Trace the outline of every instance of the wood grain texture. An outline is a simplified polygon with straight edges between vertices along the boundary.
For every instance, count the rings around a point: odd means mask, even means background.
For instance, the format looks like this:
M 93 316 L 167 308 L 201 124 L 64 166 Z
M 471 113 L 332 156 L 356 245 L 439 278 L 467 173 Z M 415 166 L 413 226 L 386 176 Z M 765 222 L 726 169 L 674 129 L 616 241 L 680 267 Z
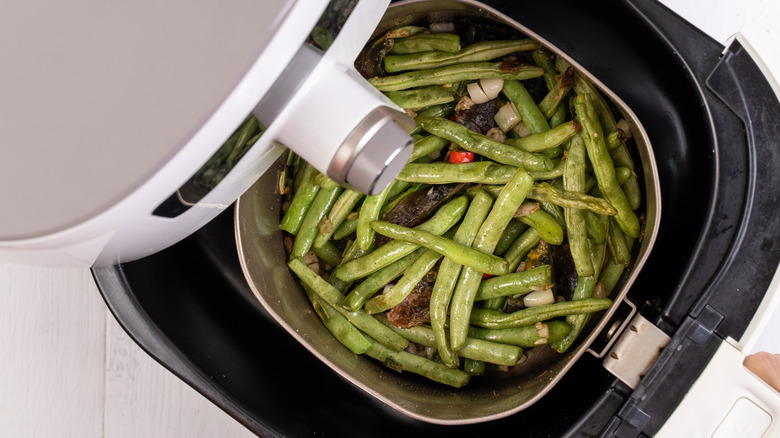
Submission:
M 0 361 L 0 437 L 43 436 L 75 436 L 92 437 L 101 436 L 103 425 L 102 417 L 105 375 L 105 307 L 95 288 L 85 287 L 91 279 L 88 270 L 46 269 L 6 265 L 0 265 L 0 349 L 3 357 Z
M 88 270 L 41 268 L 0 263 L 0 438 L 33 437 L 123 438 L 150 437 L 249 437 L 253 434 L 156 362 L 138 347 L 121 328 L 107 309 Z
M 228 438 L 253 436 L 249 431 L 194 390 L 165 369 L 144 352 L 131 340 L 111 315 L 107 315 L 107 364 L 105 432 L 107 437 L 123 436 L 134 437 L 223 437 Z

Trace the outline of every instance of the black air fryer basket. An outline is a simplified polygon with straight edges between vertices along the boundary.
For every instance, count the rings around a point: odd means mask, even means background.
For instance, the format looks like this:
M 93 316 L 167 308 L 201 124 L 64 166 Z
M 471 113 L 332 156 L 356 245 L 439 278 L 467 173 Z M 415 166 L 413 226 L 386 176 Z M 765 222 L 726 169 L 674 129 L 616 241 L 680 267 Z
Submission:
M 260 436 L 417 436 L 446 433 L 451 437 L 490 436 L 512 430 L 528 437 L 569 436 L 652 436 L 664 423 L 725 337 L 740 338 L 753 316 L 770 283 L 780 260 L 780 219 L 775 211 L 780 202 L 780 126 L 774 122 L 780 105 L 766 78 L 738 41 L 725 48 L 656 2 L 641 0 L 609 0 L 594 2 L 555 0 L 540 2 L 507 0 L 484 2 L 522 23 L 579 62 L 626 102 L 642 123 L 652 143 L 660 177 L 662 206 L 661 225 L 653 251 L 628 295 L 640 313 L 672 337 L 668 345 L 634 391 L 604 369 L 600 360 L 585 354 L 549 393 L 529 408 L 500 420 L 465 426 L 438 426 L 407 418 L 347 382 L 302 347 L 266 314 L 246 284 L 236 253 L 232 208 L 184 241 L 157 254 L 132 263 L 94 269 L 94 277 L 111 311 L 130 336 L 157 361 Z

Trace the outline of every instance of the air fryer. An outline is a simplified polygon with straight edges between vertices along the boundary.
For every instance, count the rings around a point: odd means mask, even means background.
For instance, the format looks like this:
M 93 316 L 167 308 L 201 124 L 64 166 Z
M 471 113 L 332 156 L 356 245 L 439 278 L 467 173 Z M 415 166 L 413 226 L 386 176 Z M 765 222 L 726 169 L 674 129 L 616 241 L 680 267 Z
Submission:
M 486 3 L 523 23 L 582 64 L 628 104 L 641 120 L 652 143 L 660 176 L 663 217 L 654 249 L 627 296 L 639 313 L 672 338 L 634 390 L 607 371 L 598 358 L 585 355 L 547 395 L 526 410 L 499 420 L 464 426 L 441 426 L 415 420 L 393 410 L 345 381 L 292 339 L 263 311 L 244 280 L 235 246 L 232 210 L 226 211 L 188 238 L 161 252 L 133 262 L 93 269 L 94 277 L 111 311 L 130 336 L 152 357 L 252 431 L 263 436 L 417 436 L 446 433 L 450 436 L 485 436 L 512 431 L 530 437 L 565 436 L 652 436 L 660 429 L 726 337 L 739 339 L 752 319 L 778 267 L 780 229 L 775 211 L 780 185 L 775 171 L 780 165 L 777 149 L 780 128 L 768 119 L 780 111 L 780 103 L 754 61 L 738 41 L 725 48 L 656 2 L 637 0 L 614 0 L 592 3 L 557 0 L 546 2 L 491 1 Z

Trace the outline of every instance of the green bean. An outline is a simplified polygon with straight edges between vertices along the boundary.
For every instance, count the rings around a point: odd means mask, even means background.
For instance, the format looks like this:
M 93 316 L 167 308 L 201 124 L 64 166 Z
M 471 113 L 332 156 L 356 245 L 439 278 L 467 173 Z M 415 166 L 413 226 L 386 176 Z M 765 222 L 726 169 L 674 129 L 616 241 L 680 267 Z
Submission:
M 416 53 L 431 51 L 439 51 L 453 53 L 461 51 L 460 36 L 456 34 L 444 33 L 422 33 L 416 35 L 394 41 L 393 47 L 387 52 L 391 54 L 398 55 Z
M 420 140 L 415 142 L 414 148 L 412 154 L 408 160 L 409 163 L 413 162 L 423 157 L 440 151 L 451 143 L 447 140 L 434 135 L 430 135 Z
M 552 216 L 543 210 L 539 209 L 529 215 L 520 217 L 519 220 L 533 228 L 538 232 L 542 239 L 554 245 L 560 245 L 563 241 L 564 233 L 562 228 Z
M 309 208 L 320 190 L 320 186 L 315 181 L 318 172 L 314 167 L 305 162 L 303 170 L 299 172 L 302 176 L 300 186 L 296 191 L 291 203 L 282 219 L 280 223 L 280 228 L 292 234 L 297 234 Z
M 462 266 L 446 256 L 440 265 L 437 277 L 432 290 L 430 302 L 430 321 L 440 358 L 445 365 L 455 369 L 458 365 L 458 356 L 454 353 L 446 336 L 445 324 L 453 292 L 461 270 Z M 488 214 L 493 203 L 493 199 L 483 191 L 477 190 L 472 200 L 461 224 L 453 237 L 454 242 L 465 245 L 471 245 L 481 225 Z
M 361 248 L 366 249 L 370 248 L 374 241 L 375 234 L 371 226 L 371 222 L 379 218 L 381 209 L 387 199 L 390 192 L 395 182 L 394 180 L 388 187 L 378 194 L 366 197 L 360 209 L 356 232 L 356 239 Z
M 453 241 L 426 231 L 421 231 L 384 221 L 375 221 L 370 224 L 376 232 L 390 238 L 416 244 L 430 249 L 449 258 L 458 263 L 492 275 L 503 275 L 507 273 L 508 263 L 500 257 Z
M 594 277 L 598 278 L 604 266 L 606 260 L 607 252 L 606 242 L 600 243 L 589 241 L 590 250 L 592 262 L 594 266 Z
M 518 171 L 515 175 L 502 189 L 495 201 L 492 209 L 485 221 L 480 228 L 474 242 L 474 247 L 482 251 L 489 253 L 493 252 L 504 230 L 513 217 L 516 211 L 526 197 L 533 185 L 533 180 L 526 172 Z
M 626 237 L 618 226 L 614 218 L 610 218 L 609 228 L 607 236 L 607 245 L 610 251 L 610 253 L 614 261 L 621 264 L 628 265 L 631 256 L 626 241 Z
M 327 50 L 331 46 L 335 39 L 331 33 L 323 26 L 318 24 L 312 29 L 311 34 L 314 44 L 322 50 Z
M 497 59 L 514 52 L 532 50 L 539 47 L 539 43 L 531 39 L 522 39 L 520 40 L 492 41 L 483 41 L 472 44 L 456 53 L 452 53 L 440 51 L 433 51 L 403 55 L 389 55 L 384 58 L 384 69 L 389 73 L 411 70 L 426 70 L 451 66 L 457 64 L 482 62 Z
M 304 288 L 312 304 L 314 310 L 328 330 L 332 333 L 337 340 L 355 354 L 364 354 L 372 345 L 355 326 L 351 324 L 348 320 L 329 304 L 316 295 L 309 287 Z
M 555 127 L 561 124 L 566 122 L 569 117 L 569 113 L 567 105 L 559 105 L 556 110 L 550 118 L 549 120 L 549 124 L 551 127 Z
M 632 171 L 624 181 L 616 177 L 618 183 L 621 187 L 632 210 L 637 210 L 641 204 L 641 192 L 636 174 L 634 173 L 635 167 L 632 159 L 625 144 L 624 143 L 609 153 L 616 167 L 627 167 Z M 616 176 L 618 171 L 616 168 Z
M 504 184 L 510 180 L 519 169 L 514 166 L 497 164 L 489 161 L 479 161 L 481 162 L 459 163 L 438 162 L 430 163 L 407 163 L 396 178 L 401 181 L 414 182 L 432 184 L 465 183 L 496 184 Z
M 526 152 L 504 144 L 472 131 L 464 126 L 446 119 L 417 116 L 417 123 L 430 133 L 454 142 L 466 150 L 485 157 L 502 164 L 506 164 L 521 167 L 528 171 L 542 171 L 551 169 L 553 165 L 549 158 Z
M 625 182 L 621 187 L 632 210 L 637 210 L 641 205 L 642 200 L 641 195 L 641 191 L 639 187 L 638 181 L 635 175 L 631 175 Z
M 336 269 L 332 274 L 343 281 L 352 281 L 369 275 L 379 269 L 409 254 L 420 246 L 400 241 L 391 241 L 364 256 L 343 264 Z M 444 233 L 462 218 L 468 205 L 468 199 L 464 195 L 446 203 L 427 221 L 419 225 L 415 229 L 429 232 L 440 235 Z
M 336 228 L 332 236 L 333 240 L 340 240 L 346 237 L 351 234 L 356 232 L 357 226 L 358 220 L 357 222 L 358 213 L 352 211 L 342 222 L 340 226 Z
M 578 277 L 594 276 L 594 269 L 590 254 L 590 249 L 587 236 L 587 227 L 584 212 L 578 209 L 568 208 L 564 210 L 569 247 Z M 570 143 L 567 157 L 565 161 L 563 184 L 565 190 L 576 193 L 583 193 L 585 189 L 585 168 L 586 156 L 585 145 L 580 135 L 574 137 Z
M 485 362 L 471 359 L 464 359 L 464 366 L 463 368 L 465 372 L 473 376 L 477 376 L 484 375 L 486 369 Z
M 549 130 L 549 125 L 544 115 L 520 81 L 516 80 L 504 80 L 503 94 L 516 106 L 518 113 L 529 130 L 531 134 L 539 133 Z
M 533 183 L 529 175 L 519 170 L 511 181 L 504 186 L 494 203 L 490 212 L 480 228 L 474 240 L 473 247 L 486 253 L 493 253 L 501 235 L 517 209 L 521 205 Z M 471 312 L 482 273 L 466 265 L 461 273 L 459 281 L 454 291 L 450 310 L 451 314 L 450 339 L 451 347 L 456 350 L 462 346 L 465 340 Z
M 523 259 L 530 251 L 532 249 L 538 245 L 541 239 L 540 234 L 533 228 L 529 228 L 513 243 L 504 255 L 505 260 L 507 260 L 509 264 L 509 268 L 510 272 L 515 272 Z
M 401 350 L 408 346 L 408 340 L 390 330 L 380 322 L 362 310 L 350 312 L 343 308 L 344 295 L 339 291 L 306 266 L 301 260 L 296 258 L 289 261 L 288 266 L 299 278 L 304 285 L 308 287 L 340 313 L 346 317 L 352 324 L 387 347 L 396 350 Z
M 544 70 L 543 78 L 548 89 L 549 90 L 553 88 L 557 82 L 556 78 L 558 74 L 555 68 L 554 61 L 554 55 L 546 49 L 542 48 L 532 51 L 532 58 L 536 64 Z
M 435 105 L 417 112 L 417 115 L 425 117 L 436 117 L 447 118 L 451 117 L 454 113 L 454 109 L 456 105 L 456 102 L 452 102 L 444 104 Z M 412 135 L 419 134 L 423 131 L 422 127 L 416 124 L 415 128 L 409 133 Z
M 481 306 L 484 308 L 498 310 L 502 309 L 505 305 L 508 297 L 495 297 L 481 302 Z
M 571 121 L 561 124 L 551 129 L 520 138 L 510 138 L 506 140 L 506 144 L 513 146 L 528 152 L 537 152 L 554 147 L 559 146 L 579 132 L 580 128 L 576 120 Z
M 475 297 L 475 301 L 480 301 L 498 297 L 521 295 L 530 292 L 536 288 L 552 286 L 552 269 L 550 265 L 543 265 L 526 271 L 507 274 L 486 279 L 481 282 Z
M 339 187 L 339 185 L 337 182 L 325 175 L 320 173 L 315 177 L 322 190 L 327 190 Z
M 471 315 L 471 324 L 479 327 L 499 329 L 524 326 L 571 314 L 590 313 L 606 309 L 611 306 L 612 302 L 609 298 L 589 298 L 580 300 L 559 302 L 527 308 L 510 313 L 493 310 L 474 308 Z
M 556 82 L 545 97 L 539 102 L 538 106 L 540 110 L 547 119 L 549 119 L 555 114 L 564 98 L 569 92 L 572 86 L 574 72 L 573 68 L 569 68 L 559 76 Z
M 514 217 L 508 224 L 495 248 L 494 253 L 495 255 L 502 256 L 509 249 L 512 243 L 529 227 Z
M 398 39 L 411 37 L 422 33 L 427 31 L 427 29 L 420 26 L 408 25 L 392 29 L 387 32 L 383 36 L 384 39 Z
M 400 202 L 407 196 L 430 185 L 426 184 L 417 183 L 413 184 L 397 180 L 396 179 L 394 186 L 407 185 L 408 188 L 394 197 L 392 197 L 394 193 L 389 193 L 392 198 L 385 202 L 383 207 L 380 212 L 380 217 L 382 217 L 386 214 L 391 210 Z
M 610 104 L 592 82 L 556 56 L 532 41 L 534 67 L 500 58 L 518 51 L 517 41 L 482 42 L 458 48 L 460 38 L 472 43 L 474 35 L 430 34 L 423 28 L 407 26 L 386 33 L 371 50 L 385 62 L 388 75 L 369 79 L 377 89 L 416 118 L 414 151 L 400 174 L 380 197 L 365 197 L 347 188 L 313 227 L 302 225 L 306 216 L 321 214 L 314 201 L 338 184 L 293 155 L 280 184 L 290 205 L 285 223 L 296 224 L 288 267 L 298 276 L 324 326 L 350 350 L 378 359 L 392 370 L 413 372 L 458 388 L 467 383 L 470 375 L 484 374 L 488 362 L 502 367 L 516 365 L 523 349 L 546 344 L 561 353 L 572 347 L 594 313 L 612 306 L 611 299 L 592 297 L 600 282 L 613 289 L 623 273 L 628 262 L 634 230 L 642 231 L 636 211 L 643 201 L 624 132 L 618 129 Z M 523 121 L 521 128 L 506 132 L 508 139 L 498 141 L 451 120 L 457 99 L 467 93 L 466 84 L 482 78 L 502 78 L 504 85 L 498 101 L 514 105 Z M 571 301 L 508 311 L 525 293 L 552 286 L 552 269 L 549 265 L 537 266 L 537 255 L 520 267 L 538 244 L 564 245 L 571 255 L 579 279 Z M 416 227 L 397 225 L 380 218 L 410 193 L 434 184 L 468 185 L 466 194 L 444 205 L 429 219 Z M 394 328 L 384 313 L 401 303 L 435 269 L 429 307 L 430 323 L 407 329 Z M 312 248 L 328 272 L 321 277 L 303 264 L 295 244 L 308 245 L 310 228 L 318 228 Z M 447 162 L 447 149 L 468 150 L 476 155 L 476 162 L 457 164 Z M 537 102 L 528 91 L 531 83 L 522 81 L 542 76 L 548 92 Z M 425 356 L 413 354 L 417 346 L 401 351 L 410 341 L 425 347 Z M 377 232 L 391 240 L 378 247 L 374 237 Z M 351 239 L 341 255 L 339 239 Z M 528 210 L 519 208 L 522 202 L 533 201 Z M 231 139 L 238 140 L 243 124 Z
M 551 159 L 561 159 L 564 154 L 564 150 L 563 146 L 567 144 L 569 140 L 567 140 L 560 145 L 545 149 L 539 152 L 539 154 Z
M 619 129 L 617 131 L 609 132 L 607 135 L 606 140 L 607 148 L 611 151 L 623 145 L 626 139 L 625 133 Z
M 338 266 L 354 259 L 360 257 L 367 252 L 363 250 L 353 241 L 348 241 L 341 256 L 341 260 Z M 328 283 L 341 292 L 344 293 L 351 287 L 352 283 L 351 281 L 345 282 L 332 275 L 328 277 Z
M 575 100 L 575 108 L 577 112 L 577 119 L 581 125 L 587 151 L 601 192 L 617 211 L 615 219 L 626 235 L 636 238 L 639 234 L 640 228 L 638 217 L 631 208 L 621 188 L 616 181 L 614 164 L 607 151 L 601 127 L 594 117 L 595 110 L 592 104 L 585 95 L 579 94 Z
M 473 268 L 464 267 L 461 271 L 453 292 L 450 307 L 451 322 L 450 327 L 450 347 L 454 350 L 459 349 L 465 341 L 471 313 L 478 287 L 483 277 L 483 273 Z
M 433 85 L 443 85 L 468 80 L 474 80 L 486 78 L 495 78 L 521 80 L 530 79 L 540 76 L 543 72 L 539 67 L 524 65 L 509 65 L 503 62 L 496 63 L 482 62 L 474 62 L 454 65 L 436 69 L 414 71 L 391 76 L 369 78 L 369 82 L 381 92 L 401 90 L 422 86 Z
M 616 167 L 628 167 L 631 171 L 633 175 L 635 168 L 634 163 L 631 157 L 626 145 L 624 144 L 619 147 L 609 152 L 610 157 L 613 161 Z
M 552 202 L 548 201 L 536 201 L 540 204 L 540 209 L 544 211 L 552 217 L 559 225 L 565 233 L 566 231 L 566 223 L 563 208 Z
M 346 189 L 341 194 L 331 208 L 327 216 L 324 217 L 318 225 L 319 234 L 315 237 L 314 244 L 314 248 L 319 248 L 328 243 L 336 230 L 344 221 L 364 195 L 363 193 L 350 189 Z
M 563 160 L 553 160 L 553 166 L 551 170 L 545 171 L 528 171 L 531 177 L 536 180 L 549 180 L 562 177 L 563 171 Z
M 552 348 L 560 353 L 565 352 L 573 343 L 580 334 L 591 314 L 589 313 L 582 313 L 580 314 L 572 314 L 566 316 L 566 322 L 570 328 L 570 332 L 563 339 L 551 344 Z M 579 278 L 573 295 L 572 302 L 576 300 L 581 300 L 592 297 L 593 292 L 596 286 L 596 279 L 592 276 Z
M 370 275 L 347 295 L 344 302 L 344 306 L 350 310 L 354 311 L 359 309 L 378 291 L 387 285 L 389 282 L 398 277 L 416 260 L 427 250 L 424 248 L 419 248 L 412 253 L 391 264 L 386 266 Z
M 456 100 L 451 90 L 440 85 L 430 86 L 405 90 L 391 91 L 384 93 L 388 98 L 397 105 L 402 108 L 413 109 L 446 103 Z
M 626 166 L 620 166 L 615 168 L 616 178 L 617 183 L 621 186 L 626 183 L 631 176 L 634 175 L 632 170 Z
M 330 240 L 323 245 L 319 247 L 314 247 L 312 248 L 318 258 L 322 260 L 331 266 L 336 266 L 340 263 L 341 257 L 341 251 Z
M 569 325 L 562 321 L 553 320 L 540 323 L 546 326 L 549 336 L 545 338 L 540 336 L 539 331 L 535 325 L 530 325 L 519 327 L 500 329 L 488 329 L 480 327 L 469 327 L 468 335 L 473 338 L 514 345 L 524 348 L 532 348 L 537 346 L 555 342 L 565 337 L 570 331 Z M 544 326 L 539 328 L 544 330 Z
M 587 235 L 588 239 L 599 244 L 602 244 L 606 242 L 607 228 L 607 217 L 600 215 L 588 210 L 584 210 L 584 217 L 587 228 Z
M 458 351 L 458 355 L 464 358 L 500 365 L 512 366 L 516 365 L 522 354 L 522 349 L 514 345 L 507 345 L 488 341 L 483 339 L 467 338 L 465 343 Z M 384 315 L 377 315 L 379 320 L 399 334 L 412 342 L 428 347 L 437 348 L 437 343 L 432 329 L 421 325 L 405 329 L 398 328 L 392 325 Z
M 580 277 L 573 293 L 572 300 L 578 300 L 592 297 L 597 285 L 596 279 L 601 273 L 601 268 L 603 265 L 606 252 L 606 245 L 591 242 L 590 249 L 592 263 L 594 266 L 594 275 L 589 277 Z M 570 332 L 563 338 L 551 345 L 552 348 L 561 353 L 565 352 L 573 343 L 582 331 L 592 315 L 593 314 L 575 314 L 566 316 L 566 323 L 570 328 Z
M 420 375 L 434 381 L 457 388 L 465 386 L 470 381 L 470 375 L 458 369 L 451 369 L 444 365 L 414 354 L 403 351 L 393 351 L 387 348 L 380 343 L 376 342 L 371 344 L 373 345 L 365 354 L 381 362 L 389 368 L 397 372 L 404 371 Z
M 598 214 L 610 216 L 614 215 L 618 212 L 604 199 L 572 191 L 563 191 L 559 190 L 547 183 L 536 183 L 528 194 L 528 199 L 534 199 L 538 201 L 547 201 L 552 202 L 562 207 L 584 210 L 588 210 Z
M 226 159 L 227 163 L 232 165 L 242 156 L 245 149 L 244 147 L 251 138 L 258 127 L 264 130 L 260 125 L 256 117 L 250 114 L 239 129 L 235 147 L 232 150 L 230 154 Z
M 291 253 L 292 258 L 300 258 L 310 250 L 318 233 L 318 224 L 327 213 L 335 202 L 344 188 L 337 186 L 330 189 L 321 189 L 313 201 L 304 219 L 301 224 L 300 230 L 296 236 Z
M 621 277 L 626 265 L 618 262 L 612 258 L 606 263 L 606 264 L 600 275 L 599 280 L 601 282 L 605 289 L 607 296 L 611 294 Z M 627 238 L 626 241 L 629 251 L 632 249 L 635 240 L 631 238 Z
M 412 264 L 397 283 L 389 289 L 385 290 L 383 293 L 372 298 L 365 303 L 364 308 L 367 313 L 372 314 L 383 312 L 399 304 L 411 293 L 414 288 L 428 272 L 432 270 L 434 266 L 443 255 L 430 249 L 425 252 L 416 260 Z
M 577 94 L 583 94 L 590 98 L 594 107 L 595 112 L 594 116 L 597 117 L 604 130 L 609 133 L 617 130 L 617 124 L 607 103 L 595 87 L 591 81 L 579 73 L 575 73 L 573 87 Z M 570 66 L 569 62 L 559 57 L 556 60 L 556 66 L 559 71 L 566 71 Z

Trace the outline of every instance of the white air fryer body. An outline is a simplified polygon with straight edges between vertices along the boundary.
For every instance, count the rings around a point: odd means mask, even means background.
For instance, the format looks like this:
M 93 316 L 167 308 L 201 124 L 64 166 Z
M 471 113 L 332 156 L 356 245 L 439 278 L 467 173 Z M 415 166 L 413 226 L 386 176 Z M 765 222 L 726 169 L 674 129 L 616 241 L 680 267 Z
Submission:
M 378 192 L 392 179 L 411 153 L 410 119 L 355 72 L 353 62 L 383 14 L 389 1 L 265 0 L 261 2 L 115 2 L 80 0 L 59 6 L 37 1 L 18 3 L 0 18 L 0 96 L 0 124 L 4 153 L 0 165 L 0 260 L 73 267 L 112 264 L 144 257 L 171 245 L 194 232 L 234 202 L 288 146 L 334 179 L 368 193 Z M 251 112 L 268 129 L 216 187 L 198 200 L 182 199 L 181 189 Z M 331 46 L 324 52 L 307 44 L 312 30 L 336 5 L 355 4 Z

